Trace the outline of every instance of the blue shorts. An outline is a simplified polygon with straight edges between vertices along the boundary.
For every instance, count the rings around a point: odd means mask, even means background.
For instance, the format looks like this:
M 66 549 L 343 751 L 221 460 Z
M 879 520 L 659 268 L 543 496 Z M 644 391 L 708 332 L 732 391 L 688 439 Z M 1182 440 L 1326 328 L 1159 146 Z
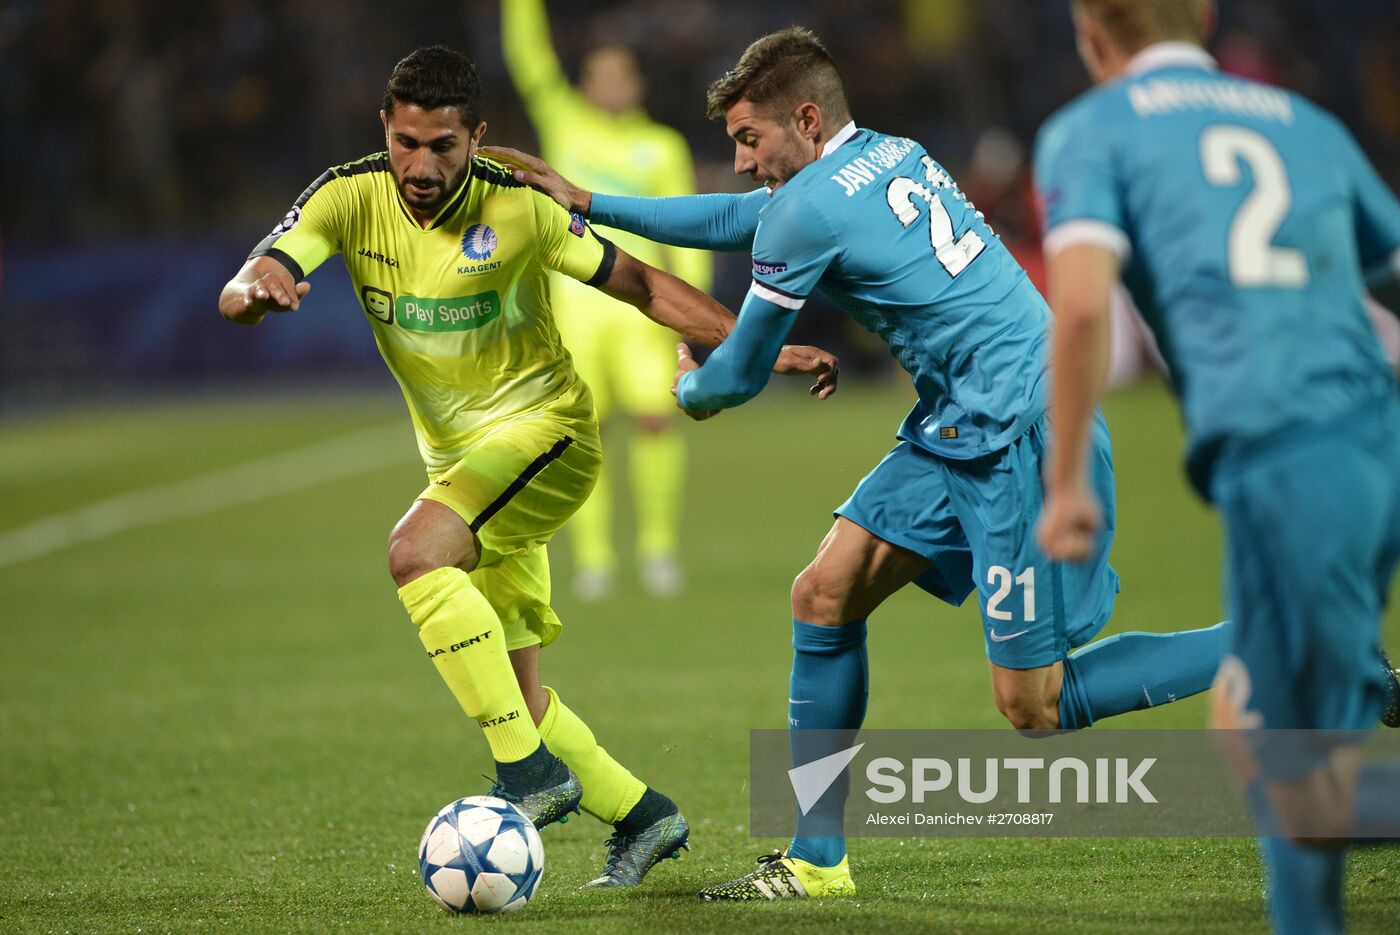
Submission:
M 1091 559 L 1081 564 L 1052 563 L 1035 544 L 1034 534 L 1043 503 L 1042 462 L 1045 451 L 1045 427 L 1042 419 L 1005 449 L 982 457 L 963 461 L 938 457 L 904 441 L 897 445 L 862 482 L 836 513 L 886 541 L 928 559 L 933 565 L 914 582 L 940 599 L 957 606 L 976 588 L 982 611 L 987 658 L 996 665 L 1013 669 L 1039 668 L 1063 660 L 1071 650 L 1091 640 L 1108 622 L 1118 590 L 1118 577 L 1107 562 L 1115 521 L 1111 449 L 1106 425 L 1098 415 L 1094 426 L 1091 462 L 1094 489 L 1104 508 L 1104 524 Z
M 1270 728 L 1359 730 L 1374 727 L 1382 706 L 1384 682 L 1377 659 L 1382 611 L 1400 552 L 1400 402 L 1390 399 L 1326 426 L 1301 427 L 1287 434 L 1220 457 L 1210 479 L 1212 499 L 1222 514 L 1226 535 L 1226 600 L 1234 625 L 1230 663 L 1243 681 L 1232 693 L 1248 723 Z M 1286 765 L 1264 763 L 1273 775 L 1283 774 Z

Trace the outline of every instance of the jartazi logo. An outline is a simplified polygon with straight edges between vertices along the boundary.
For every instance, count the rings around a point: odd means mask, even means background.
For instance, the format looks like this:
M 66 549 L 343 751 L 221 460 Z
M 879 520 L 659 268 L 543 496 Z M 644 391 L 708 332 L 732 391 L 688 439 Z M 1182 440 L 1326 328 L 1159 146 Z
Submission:
M 1019 757 L 971 759 L 914 758 L 907 763 L 892 757 L 876 757 L 865 766 L 865 777 L 871 786 L 863 791 L 867 799 L 883 806 L 906 800 L 921 805 L 932 795 L 949 793 L 966 803 L 981 804 L 993 801 L 1000 795 L 1004 773 L 1008 789 L 1014 782 L 1016 803 L 1062 803 L 1069 794 L 1074 802 L 1103 804 L 1154 803 L 1158 801 L 1144 780 L 1157 759 L 1153 757 L 1139 759 L 1099 757 L 1088 761 L 1076 757 L 1044 758 Z M 864 742 L 787 771 L 801 813 L 806 816 L 862 750 Z
M 400 264 L 397 258 L 385 255 L 384 253 L 365 247 L 361 247 L 356 251 L 358 256 L 384 264 L 392 268 L 398 268 Z

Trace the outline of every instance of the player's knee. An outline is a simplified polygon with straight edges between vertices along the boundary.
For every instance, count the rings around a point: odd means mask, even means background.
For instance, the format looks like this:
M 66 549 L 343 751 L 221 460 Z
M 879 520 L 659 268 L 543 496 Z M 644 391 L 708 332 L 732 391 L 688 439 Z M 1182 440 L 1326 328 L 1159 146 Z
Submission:
M 1295 843 L 1316 848 L 1340 847 L 1357 834 L 1355 807 L 1355 772 L 1360 763 L 1359 755 L 1348 749 L 1334 754 L 1334 760 L 1317 767 L 1313 772 L 1294 779 L 1272 781 L 1266 787 L 1269 807 L 1281 833 Z
M 998 696 L 996 700 L 997 707 L 1013 728 L 1024 731 L 1053 730 L 1059 726 L 1058 712 L 1056 708 L 1048 705 L 1040 698 L 1020 694 L 1011 696 Z
M 648 414 L 635 416 L 634 425 L 642 433 L 650 435 L 658 435 L 666 432 L 675 424 L 673 419 L 670 415 Z
M 390 574 L 398 587 L 403 587 L 420 577 L 442 566 L 441 562 L 434 561 L 421 546 L 415 536 L 398 534 L 397 532 L 391 536 L 388 547 L 388 561 Z
M 475 534 L 460 517 L 448 507 L 433 501 L 419 499 L 391 531 L 388 546 L 388 562 L 391 575 L 400 588 L 437 568 L 456 567 L 468 572 L 475 569 L 481 559 L 481 545 Z
M 1315 812 L 1307 812 L 1297 809 L 1275 807 L 1275 813 L 1281 834 L 1293 843 L 1317 849 L 1334 849 L 1345 848 L 1354 836 L 1355 830 L 1348 814 L 1324 807 Z
M 795 578 L 791 592 L 792 614 L 795 619 L 814 624 L 833 625 L 841 623 L 839 619 L 840 600 L 836 589 L 813 567 L 809 566 Z

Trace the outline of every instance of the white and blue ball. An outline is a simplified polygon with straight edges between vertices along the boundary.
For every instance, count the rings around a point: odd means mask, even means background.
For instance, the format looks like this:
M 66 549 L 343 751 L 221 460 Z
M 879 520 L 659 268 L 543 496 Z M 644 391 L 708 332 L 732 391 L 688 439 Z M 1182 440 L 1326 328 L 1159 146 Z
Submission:
M 543 850 L 540 837 L 532 822 L 513 805 L 501 799 L 487 796 L 470 796 L 446 805 L 429 823 L 421 841 L 419 854 L 420 874 L 429 895 L 444 909 L 455 913 L 515 911 L 523 907 L 535 893 L 543 872 Z

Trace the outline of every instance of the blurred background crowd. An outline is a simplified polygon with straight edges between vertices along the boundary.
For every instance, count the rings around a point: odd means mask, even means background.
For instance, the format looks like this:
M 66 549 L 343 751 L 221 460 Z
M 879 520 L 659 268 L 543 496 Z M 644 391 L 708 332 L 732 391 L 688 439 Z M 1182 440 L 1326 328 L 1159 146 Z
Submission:
M 265 341 L 219 332 L 214 297 L 248 251 L 322 169 L 383 147 L 377 112 L 386 76 L 399 57 L 418 45 L 440 42 L 465 50 L 479 63 L 486 92 L 487 141 L 532 148 L 536 140 L 504 69 L 496 0 L 369 2 L 365 0 L 0 0 L 0 263 L 0 314 L 8 339 L 0 343 L 0 406 L 13 409 L 76 387 L 175 379 L 196 380 L 297 362 L 337 368 L 372 364 L 375 353 L 357 315 L 310 308 L 341 324 L 310 329 L 281 353 Z M 558 0 L 549 4 L 556 45 L 571 74 L 587 48 L 605 40 L 635 47 L 648 80 L 647 110 L 682 131 L 694 147 L 700 190 L 742 190 L 722 128 L 704 119 L 703 91 L 758 34 L 793 23 L 808 25 L 826 40 L 844 74 L 858 123 L 920 140 L 948 168 L 1035 274 L 1037 231 L 1027 162 L 1037 125 L 1088 83 L 1074 52 L 1067 0 Z M 1212 48 L 1225 69 L 1299 90 L 1341 116 L 1392 186 L 1400 187 L 1400 20 L 1394 0 L 1221 0 L 1222 24 Z M 742 297 L 747 268 L 739 261 L 719 263 L 716 294 L 730 304 Z M 816 315 L 817 332 L 837 323 Z M 863 346 L 846 347 L 859 365 Z

